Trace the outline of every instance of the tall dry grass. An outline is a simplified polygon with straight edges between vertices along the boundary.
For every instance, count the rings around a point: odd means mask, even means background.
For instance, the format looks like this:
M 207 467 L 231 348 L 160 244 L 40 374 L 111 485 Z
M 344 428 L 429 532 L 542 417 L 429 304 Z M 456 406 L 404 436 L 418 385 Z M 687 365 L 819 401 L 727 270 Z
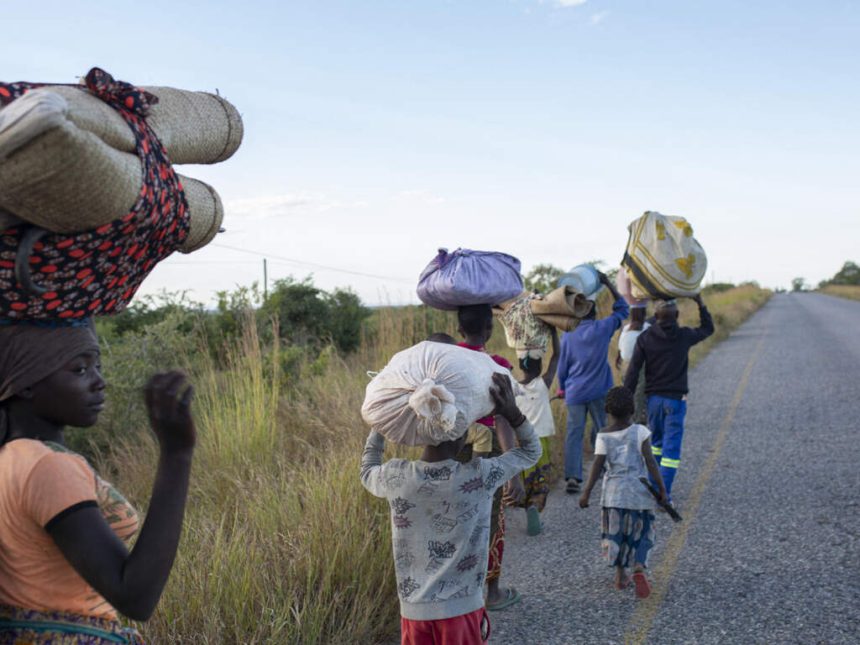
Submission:
M 116 377 L 109 393 L 112 407 L 97 437 L 98 464 L 133 501 L 147 501 L 156 457 L 155 445 L 141 429 L 145 424 L 138 401 L 137 387 L 153 368 L 181 367 L 189 372 L 197 390 L 194 409 L 199 435 L 183 538 L 174 570 L 154 618 L 140 628 L 153 643 L 371 643 L 388 641 L 398 629 L 398 611 L 386 504 L 363 491 L 358 478 L 359 457 L 367 431 L 359 415 L 368 371 L 382 368 L 391 355 L 438 330 L 456 334 L 455 316 L 418 307 L 377 309 L 366 329 L 359 352 L 344 359 L 331 350 L 303 362 L 299 379 L 286 380 L 277 348 L 264 348 L 253 325 L 247 325 L 241 341 L 225 348 L 217 363 L 196 336 L 180 335 L 169 320 L 143 336 L 105 349 L 104 361 L 108 379 Z M 768 292 L 752 287 L 742 287 L 707 298 L 718 324 L 717 336 L 696 352 L 698 357 L 767 300 Z M 514 360 L 499 328 L 488 348 Z M 559 429 L 563 429 L 564 406 L 557 404 Z M 690 307 L 682 306 L 684 320 L 690 322 Z
M 856 300 L 860 300 L 860 286 L 854 285 L 828 285 L 819 290 L 822 293 L 848 299 Z

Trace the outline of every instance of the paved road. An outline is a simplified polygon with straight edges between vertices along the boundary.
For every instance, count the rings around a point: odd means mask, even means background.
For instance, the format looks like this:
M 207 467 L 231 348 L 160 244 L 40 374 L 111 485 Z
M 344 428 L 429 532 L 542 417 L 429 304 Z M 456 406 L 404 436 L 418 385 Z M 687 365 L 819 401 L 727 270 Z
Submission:
M 554 489 L 545 513 L 546 531 L 536 538 L 526 537 L 522 512 L 510 512 L 503 584 L 516 586 L 525 596 L 521 605 L 493 615 L 493 644 L 671 643 L 860 643 L 860 303 L 814 294 L 779 295 L 691 371 L 691 393 L 681 468 L 672 495 L 686 521 L 675 526 L 665 515 L 658 515 L 658 543 L 650 561 L 654 590 L 650 599 L 638 602 L 632 592 L 615 592 L 610 585 L 612 570 L 599 559 L 599 507 L 579 510 L 576 498 Z

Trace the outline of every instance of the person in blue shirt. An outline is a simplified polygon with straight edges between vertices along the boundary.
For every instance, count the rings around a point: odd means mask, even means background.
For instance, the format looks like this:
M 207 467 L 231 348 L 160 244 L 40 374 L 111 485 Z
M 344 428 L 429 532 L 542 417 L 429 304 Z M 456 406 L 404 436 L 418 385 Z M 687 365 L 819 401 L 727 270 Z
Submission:
M 592 418 L 592 446 L 597 430 L 606 424 L 605 407 L 605 395 L 613 386 L 613 376 L 608 361 L 608 350 L 612 336 L 629 314 L 629 306 L 606 275 L 600 271 L 600 281 L 612 294 L 614 298 L 612 315 L 602 319 L 596 319 L 596 305 L 576 329 L 563 335 L 558 370 L 559 387 L 563 392 L 568 409 L 564 472 L 567 494 L 578 493 L 583 477 L 583 439 L 587 416 Z

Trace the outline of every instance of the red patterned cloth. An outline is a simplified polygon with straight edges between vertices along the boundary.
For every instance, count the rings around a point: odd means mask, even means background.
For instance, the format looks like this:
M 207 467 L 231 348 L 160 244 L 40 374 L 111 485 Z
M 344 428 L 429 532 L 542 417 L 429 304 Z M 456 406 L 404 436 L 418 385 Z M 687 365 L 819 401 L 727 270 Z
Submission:
M 33 282 L 48 291 L 39 295 L 30 294 L 15 280 L 14 265 L 19 244 L 27 226 L 19 225 L 0 232 L 0 320 L 75 321 L 91 316 L 117 313 L 126 307 L 142 282 L 156 264 L 174 252 L 187 237 L 189 228 L 188 206 L 183 189 L 163 147 L 144 119 L 149 108 L 158 101 L 156 97 L 127 83 L 116 81 L 100 68 L 93 68 L 86 76 L 86 86 L 74 86 L 90 92 L 117 110 L 128 124 L 135 136 L 137 153 L 143 164 L 143 186 L 137 202 L 129 213 L 96 229 L 74 234 L 48 234 L 36 243 L 29 260 Z M 20 82 L 7 84 L 0 83 L 0 104 L 7 105 L 30 90 L 46 84 Z
M 505 545 L 505 524 L 504 509 L 502 499 L 504 490 L 500 488 L 495 492 L 491 514 L 491 529 L 487 576 L 486 577 L 487 582 L 495 581 L 500 579 Z M 493 354 L 491 358 L 499 365 L 509 370 L 513 370 L 513 365 L 502 356 Z M 495 428 L 495 417 L 491 415 L 476 421 L 490 428 Z M 474 351 L 485 352 L 484 346 L 470 345 L 461 341 L 458 346 Z M 497 449 L 498 441 L 494 435 L 494 448 L 492 456 L 496 456 L 502 452 Z
M 488 582 L 496 581 L 500 579 L 504 554 L 505 540 L 505 521 L 504 508 L 500 500 L 497 502 L 494 497 L 493 515 L 491 518 L 491 534 L 490 539 L 486 580 Z M 502 496 L 501 488 L 496 493 L 496 499 Z M 498 504 L 498 511 L 496 514 L 496 506 Z

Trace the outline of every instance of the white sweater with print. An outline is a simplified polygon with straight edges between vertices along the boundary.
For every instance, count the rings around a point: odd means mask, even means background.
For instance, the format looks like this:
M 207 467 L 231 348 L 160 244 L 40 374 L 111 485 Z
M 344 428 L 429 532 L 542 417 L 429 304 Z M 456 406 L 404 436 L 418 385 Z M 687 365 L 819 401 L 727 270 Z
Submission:
M 393 550 L 402 617 L 413 620 L 437 620 L 459 616 L 483 608 L 483 586 L 487 568 L 491 509 L 494 491 L 521 471 L 534 465 L 541 456 L 541 445 L 530 423 L 526 421 L 515 430 L 520 446 L 495 458 L 485 459 L 478 458 L 464 464 L 452 459 L 434 463 L 396 459 L 383 463 L 384 438 L 374 431 L 369 434 L 360 466 L 362 483 L 372 494 L 387 499 L 391 508 Z

